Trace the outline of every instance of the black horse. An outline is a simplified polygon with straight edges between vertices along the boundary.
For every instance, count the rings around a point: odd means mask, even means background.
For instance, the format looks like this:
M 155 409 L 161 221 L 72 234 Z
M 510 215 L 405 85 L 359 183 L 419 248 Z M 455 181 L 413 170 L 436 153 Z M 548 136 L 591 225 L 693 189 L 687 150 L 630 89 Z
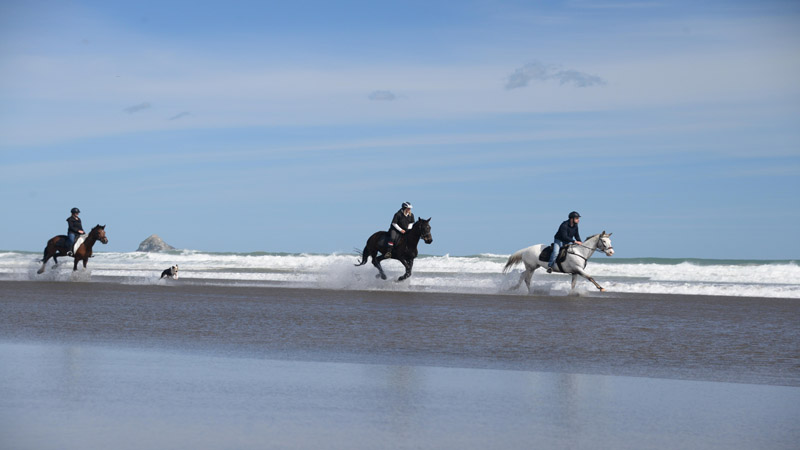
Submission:
M 413 224 L 412 228 L 400 237 L 393 247 L 391 259 L 395 259 L 401 262 L 405 268 L 405 274 L 396 281 L 402 281 L 410 277 L 414 260 L 418 255 L 417 248 L 420 238 L 427 244 L 431 244 L 433 240 L 431 235 L 430 218 L 426 220 L 421 218 Z M 376 278 L 388 279 L 379 263 L 385 259 L 384 255 L 387 250 L 388 232 L 383 231 L 379 231 L 370 236 L 363 250 L 361 260 L 356 266 L 365 265 L 369 258 L 372 257 L 372 263 L 378 269 L 379 273 Z M 380 251 L 381 255 L 377 256 Z

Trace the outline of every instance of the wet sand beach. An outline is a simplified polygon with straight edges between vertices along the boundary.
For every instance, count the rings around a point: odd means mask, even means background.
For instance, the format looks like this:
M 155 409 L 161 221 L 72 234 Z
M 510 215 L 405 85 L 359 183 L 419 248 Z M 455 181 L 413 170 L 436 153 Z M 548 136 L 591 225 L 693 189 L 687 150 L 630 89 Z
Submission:
M 800 435 L 800 302 L 788 299 L 637 295 L 574 297 L 541 297 L 198 286 L 139 286 L 105 283 L 0 282 L 0 442 L 4 448 L 697 448 L 796 448 Z

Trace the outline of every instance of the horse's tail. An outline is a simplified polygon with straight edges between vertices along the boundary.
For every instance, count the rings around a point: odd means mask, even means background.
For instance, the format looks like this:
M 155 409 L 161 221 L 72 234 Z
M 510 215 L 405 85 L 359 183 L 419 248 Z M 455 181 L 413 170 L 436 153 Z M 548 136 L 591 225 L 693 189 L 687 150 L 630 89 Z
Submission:
M 368 246 L 369 245 L 365 246 L 362 253 L 361 260 L 358 264 L 355 264 L 355 266 L 360 266 L 365 264 L 368 260 Z M 356 248 L 354 250 L 357 254 L 359 250 Z
M 505 266 L 502 271 L 504 273 L 508 272 L 512 267 L 522 261 L 522 255 L 526 249 L 523 249 L 516 252 L 509 257 Z

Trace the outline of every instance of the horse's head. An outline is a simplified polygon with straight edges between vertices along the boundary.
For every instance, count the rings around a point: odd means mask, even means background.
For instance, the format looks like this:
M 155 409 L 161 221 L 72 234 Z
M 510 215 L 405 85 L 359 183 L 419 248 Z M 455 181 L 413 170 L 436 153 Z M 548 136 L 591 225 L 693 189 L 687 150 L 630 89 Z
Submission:
M 102 226 L 98 224 L 91 230 L 90 235 L 94 235 L 95 238 L 100 241 L 104 244 L 108 244 L 108 240 L 106 236 L 105 230 L 104 230 L 106 225 L 102 225 Z
M 431 233 L 431 228 L 429 223 L 431 219 L 424 219 L 420 218 L 414 225 L 414 227 L 419 229 L 421 239 L 427 244 L 431 244 L 433 240 Z
M 602 251 L 608 256 L 612 256 L 614 254 L 614 250 L 611 242 L 610 237 L 612 233 L 607 234 L 604 230 L 600 235 L 599 240 L 598 238 L 597 248 Z

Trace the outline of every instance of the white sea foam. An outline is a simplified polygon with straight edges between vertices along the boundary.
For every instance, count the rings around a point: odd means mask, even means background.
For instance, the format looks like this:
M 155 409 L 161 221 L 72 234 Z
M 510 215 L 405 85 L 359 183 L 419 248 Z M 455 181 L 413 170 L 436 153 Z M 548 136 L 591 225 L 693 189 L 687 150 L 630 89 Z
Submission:
M 9 280 L 82 281 L 102 281 L 135 284 L 169 285 L 180 284 L 210 284 L 296 287 L 347 290 L 381 290 L 495 294 L 502 293 L 523 295 L 527 292 L 525 286 L 515 290 L 509 290 L 519 281 L 520 269 L 501 274 L 508 255 L 487 254 L 459 257 L 446 255 L 420 257 L 415 261 L 413 277 L 401 283 L 376 279 L 377 270 L 370 263 L 358 267 L 354 265 L 359 258 L 350 254 L 222 254 L 193 251 L 163 253 L 98 253 L 89 262 L 88 269 L 72 273 L 72 258 L 61 259 L 61 264 L 53 270 L 51 260 L 43 276 L 36 273 L 40 266 L 38 254 L 21 252 L 0 252 L 0 279 Z M 800 298 L 800 265 L 794 262 L 692 260 L 683 262 L 672 260 L 616 260 L 612 258 L 598 257 L 589 262 L 587 269 L 610 292 L 633 293 L 655 293 Z M 565 295 L 569 291 L 570 277 L 562 275 L 548 275 L 539 270 L 533 277 L 534 292 L 540 294 Z M 403 268 L 398 261 L 387 261 L 382 264 L 390 280 L 403 275 Z M 180 266 L 180 280 L 159 279 L 161 271 L 175 264 Z M 577 293 L 597 292 L 586 280 L 580 280 Z

